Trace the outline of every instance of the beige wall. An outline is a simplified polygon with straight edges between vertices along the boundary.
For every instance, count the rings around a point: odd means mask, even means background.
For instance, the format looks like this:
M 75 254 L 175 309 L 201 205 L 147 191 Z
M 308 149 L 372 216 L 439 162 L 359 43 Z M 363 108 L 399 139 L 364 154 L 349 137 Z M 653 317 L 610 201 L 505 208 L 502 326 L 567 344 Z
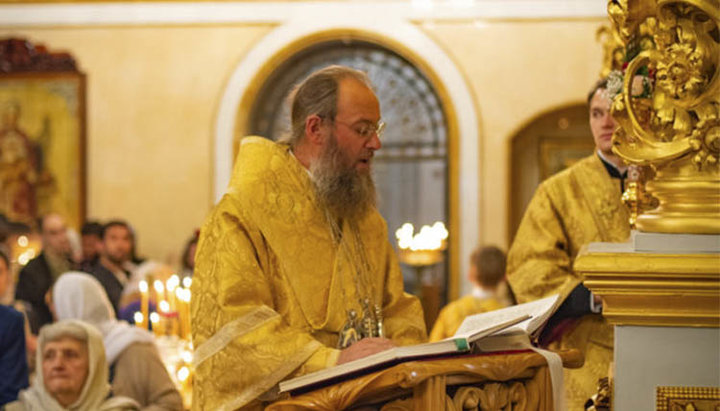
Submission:
M 509 206 L 508 197 L 510 140 L 524 125 L 538 115 L 571 102 L 584 101 L 586 92 L 598 78 L 602 55 L 601 45 L 595 41 L 595 31 L 605 20 L 599 19 L 574 21 L 526 21 L 490 22 L 479 25 L 473 23 L 439 24 L 423 27 L 450 55 L 466 76 L 477 102 L 481 126 L 480 161 L 480 232 L 479 243 L 506 245 L 510 235 L 507 231 Z
M 0 36 L 22 36 L 56 50 L 71 51 L 88 77 L 88 214 L 90 218 L 126 217 L 137 229 L 141 254 L 164 261 L 175 260 L 185 238 L 200 224 L 212 205 L 213 141 L 218 105 L 229 77 L 251 47 L 272 30 L 270 25 L 206 25 L 160 27 L 66 27 L 0 30 Z M 507 245 L 508 152 L 510 136 L 535 116 L 554 107 L 583 100 L 586 89 L 595 79 L 600 68 L 601 49 L 593 36 L 602 19 L 565 21 L 491 21 L 480 25 L 469 22 L 423 24 L 420 28 L 445 49 L 464 75 L 476 98 L 481 127 L 480 180 L 480 242 Z M 473 110 L 467 106 L 456 110 Z

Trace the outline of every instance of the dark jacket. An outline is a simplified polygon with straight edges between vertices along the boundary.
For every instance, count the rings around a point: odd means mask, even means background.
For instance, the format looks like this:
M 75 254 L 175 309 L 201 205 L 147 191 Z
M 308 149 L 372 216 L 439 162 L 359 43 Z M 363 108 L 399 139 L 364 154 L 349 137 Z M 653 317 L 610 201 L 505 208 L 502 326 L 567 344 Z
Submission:
M 20 272 L 15 292 L 15 299 L 24 301 L 30 304 L 30 309 L 28 313 L 28 319 L 30 323 L 32 333 L 37 335 L 41 327 L 53 321 L 51 313 L 45 301 L 45 295 L 51 287 L 53 283 L 53 279 L 50 268 L 43 252 L 29 262 Z
M 25 337 L 24 318 L 22 314 L 11 307 L 0 305 L 0 407 L 6 404 L 17 400 L 19 391 L 28 387 L 28 368 L 26 354 Z
M 118 317 L 120 301 L 124 287 L 122 283 L 118 280 L 116 276 L 98 260 L 96 264 L 90 268 L 89 273 L 99 281 L 105 290 L 112 305 L 115 312 L 115 316 Z

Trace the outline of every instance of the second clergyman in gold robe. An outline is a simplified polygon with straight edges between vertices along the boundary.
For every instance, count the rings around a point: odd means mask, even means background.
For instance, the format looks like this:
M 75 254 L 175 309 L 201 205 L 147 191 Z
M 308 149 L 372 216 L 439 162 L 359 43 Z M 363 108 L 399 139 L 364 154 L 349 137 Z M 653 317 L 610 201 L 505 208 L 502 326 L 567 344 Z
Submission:
M 596 390 L 598 379 L 607 376 L 613 352 L 613 328 L 599 313 L 600 303 L 582 284 L 582 279 L 573 269 L 572 265 L 581 247 L 592 242 L 623 242 L 629 238 L 628 212 L 621 201 L 624 168 L 620 159 L 612 153 L 611 137 L 616 125 L 609 112 L 609 101 L 605 93 L 605 84 L 600 82 L 590 94 L 590 123 L 596 145 L 597 152 L 545 181 L 538 188 L 526 211 L 508 255 L 508 280 L 519 304 L 559 293 L 564 301 L 548 326 L 545 342 L 552 342 L 557 348 L 578 348 L 584 353 L 585 363 L 581 369 L 565 371 L 565 387 L 567 407 L 571 410 L 582 410 L 585 402 Z
M 388 239 L 386 224 L 371 201 L 366 204 L 356 185 L 366 184 L 373 152 L 380 147 L 379 106 L 364 74 L 337 65 L 315 73 L 297 90 L 292 108 L 293 130 L 300 137 L 284 145 L 260 138 L 242 139 L 235 170 L 228 191 L 202 227 L 193 282 L 192 325 L 196 372 L 193 396 L 193 410 L 260 409 L 275 398 L 277 382 L 388 348 L 388 344 L 404 345 L 422 342 L 427 338 L 419 301 L 403 292 L 402 275 Z M 368 350 L 359 355 L 357 346 Z

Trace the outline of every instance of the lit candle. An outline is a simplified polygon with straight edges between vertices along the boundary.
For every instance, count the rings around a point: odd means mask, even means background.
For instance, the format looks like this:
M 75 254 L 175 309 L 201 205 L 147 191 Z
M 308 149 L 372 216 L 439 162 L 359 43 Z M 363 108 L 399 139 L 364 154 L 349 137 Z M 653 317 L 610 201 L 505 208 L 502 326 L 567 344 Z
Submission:
M 178 321 L 179 331 L 179 336 L 184 339 L 188 331 L 185 328 L 185 321 L 186 311 L 184 308 L 185 304 L 183 300 L 184 290 L 181 286 L 175 289 L 176 302 L 177 306 Z
M 177 310 L 176 305 L 175 296 L 174 292 L 178 286 L 180 282 L 178 275 L 173 274 L 166 282 L 167 295 L 167 299 L 170 306 L 169 312 L 173 312 Z
M 149 304 L 148 283 L 144 280 L 140 280 L 138 287 L 140 292 L 141 298 L 141 310 L 142 320 L 140 324 L 142 328 L 147 329 L 148 327 L 147 319 L 149 318 Z M 136 320 L 136 324 L 138 323 Z
M 144 323 L 144 318 L 143 313 L 139 312 L 135 312 L 133 317 L 134 319 L 135 326 L 142 328 Z
M 155 280 L 153 284 L 154 288 L 156 292 L 156 303 L 158 303 L 161 301 L 165 300 L 164 293 L 164 286 L 161 280 Z
M 158 313 L 154 312 L 150 314 L 150 321 L 152 324 L 153 332 L 155 336 L 159 336 L 163 334 L 161 334 L 160 323 L 160 317 Z
M 183 330 L 183 339 L 189 339 L 191 334 L 190 313 L 190 307 L 191 293 L 189 289 L 183 289 L 183 292 L 181 294 L 183 313 L 183 322 L 182 326 Z

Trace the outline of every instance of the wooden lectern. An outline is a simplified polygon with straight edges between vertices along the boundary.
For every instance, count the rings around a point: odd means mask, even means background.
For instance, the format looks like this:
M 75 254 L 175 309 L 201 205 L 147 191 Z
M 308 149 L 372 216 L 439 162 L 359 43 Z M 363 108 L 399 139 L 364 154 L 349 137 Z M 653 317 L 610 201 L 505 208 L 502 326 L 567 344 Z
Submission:
M 480 409 L 485 410 L 553 410 L 552 388 L 546 359 L 531 350 L 511 352 L 461 356 L 406 362 L 369 374 L 275 402 L 267 407 L 266 411 L 320 410 L 335 411 L 348 409 L 394 411 L 456 411 Z M 564 367 L 577 368 L 582 365 L 582 356 L 578 350 L 559 351 Z

